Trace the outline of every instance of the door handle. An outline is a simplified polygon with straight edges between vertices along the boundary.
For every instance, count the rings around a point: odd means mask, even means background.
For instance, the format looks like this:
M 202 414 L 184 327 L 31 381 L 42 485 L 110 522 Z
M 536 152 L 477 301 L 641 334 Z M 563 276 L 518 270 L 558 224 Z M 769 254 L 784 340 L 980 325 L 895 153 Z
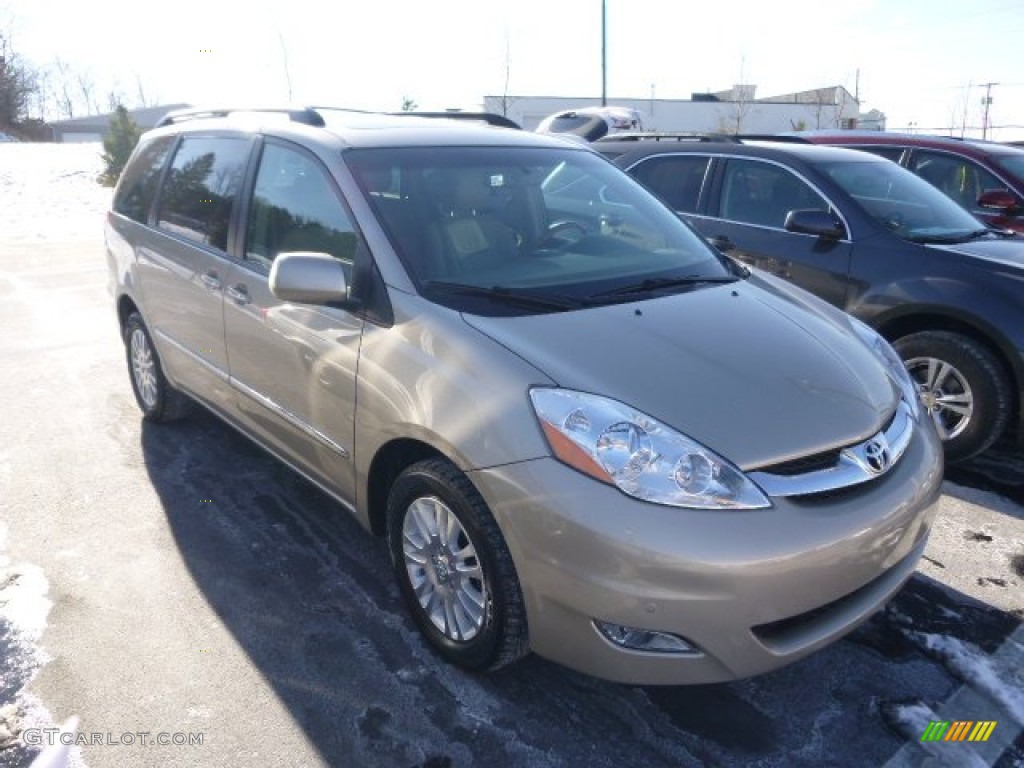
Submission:
M 221 289 L 221 282 L 217 273 L 213 271 L 209 271 L 201 276 L 201 281 L 208 289 L 216 291 Z
M 229 286 L 226 291 L 227 295 L 238 305 L 243 305 L 248 304 L 251 300 L 246 287 L 244 284 L 236 284 L 238 285 Z
M 728 237 L 723 235 L 710 238 L 708 240 L 711 245 L 720 251 L 725 252 L 735 249 L 735 244 Z

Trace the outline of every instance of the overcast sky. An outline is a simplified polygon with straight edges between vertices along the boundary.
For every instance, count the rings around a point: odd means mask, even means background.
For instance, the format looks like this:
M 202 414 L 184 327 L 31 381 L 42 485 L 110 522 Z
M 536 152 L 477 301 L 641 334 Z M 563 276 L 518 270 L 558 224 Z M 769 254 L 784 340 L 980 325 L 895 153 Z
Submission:
M 37 66 L 51 65 L 58 57 L 89 72 L 105 105 L 106 95 L 115 86 L 132 98 L 138 77 L 149 97 L 165 103 L 277 103 L 292 102 L 396 110 L 407 95 L 425 109 L 479 106 L 484 96 L 503 94 L 507 73 L 509 95 L 600 96 L 601 0 L 362 0 L 174 0 L 165 4 L 125 0 L 0 0 L 0 27 L 11 31 L 15 49 Z M 981 129 L 983 84 L 992 82 L 990 116 L 994 138 L 1024 138 L 1024 0 L 734 0 L 727 2 L 664 0 L 607 0 L 608 101 L 621 97 L 689 98 L 694 91 L 723 90 L 740 81 L 756 85 L 759 97 L 840 84 L 861 95 L 864 110 L 876 108 L 887 114 L 890 130 L 912 127 L 945 131 L 963 124 Z

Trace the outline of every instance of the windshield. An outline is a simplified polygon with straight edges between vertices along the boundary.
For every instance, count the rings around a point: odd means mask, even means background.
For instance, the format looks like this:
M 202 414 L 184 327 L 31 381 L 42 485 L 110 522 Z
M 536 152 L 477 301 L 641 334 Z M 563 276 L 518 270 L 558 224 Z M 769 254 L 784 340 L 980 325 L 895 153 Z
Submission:
M 890 161 L 868 159 L 836 162 L 823 162 L 815 164 L 859 203 L 869 215 L 884 227 L 900 237 L 917 242 L 943 242 L 969 237 L 985 229 L 985 225 L 971 214 L 925 180 Z
M 1014 176 L 1018 179 L 1024 180 L 1024 151 L 1010 155 L 996 155 L 992 159 L 1003 169 Z
M 637 294 L 690 290 L 737 277 L 732 268 L 692 230 L 626 174 L 591 152 L 556 148 L 487 147 L 353 149 L 344 156 L 420 291 L 430 299 L 467 311 L 482 311 L 480 305 L 501 304 L 519 311 L 543 311 L 546 298 L 551 307 L 577 307 L 637 298 Z

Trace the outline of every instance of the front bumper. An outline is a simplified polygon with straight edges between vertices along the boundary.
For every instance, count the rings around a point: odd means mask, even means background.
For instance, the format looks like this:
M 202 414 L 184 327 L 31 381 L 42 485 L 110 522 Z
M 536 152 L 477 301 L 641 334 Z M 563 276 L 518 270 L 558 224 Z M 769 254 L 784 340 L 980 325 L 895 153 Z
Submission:
M 805 498 L 775 498 L 771 509 L 735 511 L 677 509 L 638 501 L 548 458 L 470 473 L 502 528 L 517 568 L 527 608 L 531 648 L 540 655 L 596 677 L 634 684 L 673 684 L 718 682 L 756 675 L 790 663 L 844 635 L 881 607 L 913 573 L 937 510 L 942 474 L 942 448 L 930 425 L 919 426 L 901 461 L 881 479 L 840 492 Z M 594 627 L 594 620 L 679 635 L 699 650 L 694 654 L 653 653 L 625 649 L 610 642 Z

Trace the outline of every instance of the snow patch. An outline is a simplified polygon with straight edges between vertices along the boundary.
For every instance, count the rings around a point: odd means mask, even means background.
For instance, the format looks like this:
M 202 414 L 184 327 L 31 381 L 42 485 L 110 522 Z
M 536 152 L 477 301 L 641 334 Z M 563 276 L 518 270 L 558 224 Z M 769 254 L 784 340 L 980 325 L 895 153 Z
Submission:
M 97 179 L 103 170 L 101 143 L 62 144 L 21 142 L 0 144 L 0 198 L 5 202 L 0 208 L 0 231 L 5 241 L 28 241 L 80 239 L 83 233 L 95 233 L 97 240 L 102 239 L 104 214 L 109 208 L 113 190 L 98 184 Z
M 1024 688 L 1014 685 L 1012 670 L 998 670 L 986 654 L 975 646 L 950 636 L 910 631 L 905 631 L 907 636 L 937 656 L 956 674 L 976 689 L 986 694 L 1001 705 L 1020 725 L 1024 725 Z
M 39 644 L 47 625 L 47 619 L 53 603 L 48 599 L 49 584 L 41 568 L 30 564 L 13 563 L 7 553 L 8 530 L 0 523 L 0 636 L 5 652 L 0 658 L 0 693 L 14 698 L 0 707 L 0 748 L 5 752 L 12 750 L 19 754 L 28 754 L 25 747 L 17 739 L 26 728 L 54 728 L 54 719 L 40 700 L 24 691 L 41 666 L 49 661 L 50 657 Z M 65 764 L 68 768 L 84 768 L 79 749 L 75 748 Z

